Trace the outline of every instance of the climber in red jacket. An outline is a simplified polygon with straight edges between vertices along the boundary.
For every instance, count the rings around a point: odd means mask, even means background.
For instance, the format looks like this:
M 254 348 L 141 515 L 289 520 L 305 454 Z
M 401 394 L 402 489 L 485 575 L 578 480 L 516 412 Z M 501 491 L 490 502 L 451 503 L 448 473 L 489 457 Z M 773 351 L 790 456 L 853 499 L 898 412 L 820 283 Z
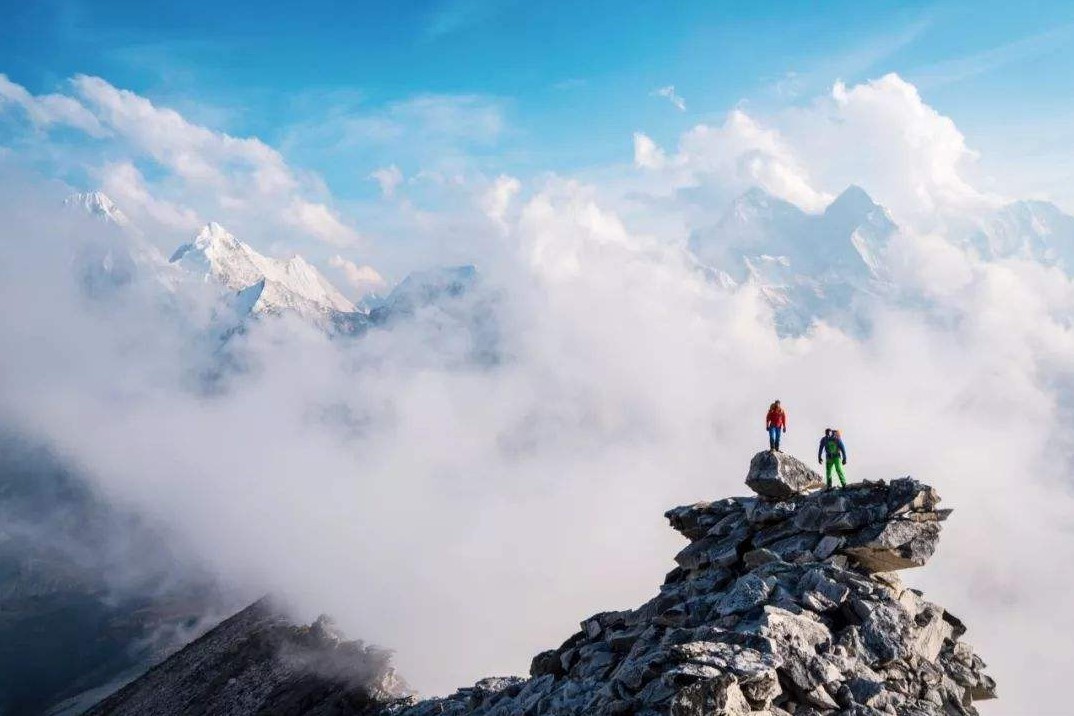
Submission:
M 780 442 L 782 434 L 787 431 L 786 422 L 786 413 L 782 408 L 779 399 L 771 404 L 766 417 L 766 430 L 769 434 L 770 450 L 780 452 Z

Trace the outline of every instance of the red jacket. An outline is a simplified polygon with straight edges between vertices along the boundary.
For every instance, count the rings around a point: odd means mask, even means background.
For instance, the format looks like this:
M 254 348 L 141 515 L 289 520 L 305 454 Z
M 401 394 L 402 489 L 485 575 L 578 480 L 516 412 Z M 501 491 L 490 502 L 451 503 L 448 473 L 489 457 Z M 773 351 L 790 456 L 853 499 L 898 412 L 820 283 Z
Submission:
M 774 426 L 786 431 L 786 412 L 781 408 L 770 408 L 766 417 L 766 429 Z

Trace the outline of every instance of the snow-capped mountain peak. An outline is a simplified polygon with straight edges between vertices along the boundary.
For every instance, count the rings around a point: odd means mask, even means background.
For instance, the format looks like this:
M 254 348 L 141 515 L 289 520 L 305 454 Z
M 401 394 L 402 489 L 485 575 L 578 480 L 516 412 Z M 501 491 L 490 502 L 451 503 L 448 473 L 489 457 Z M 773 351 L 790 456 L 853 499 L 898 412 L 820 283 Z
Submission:
M 72 194 L 64 200 L 64 205 L 69 207 L 82 209 L 93 216 L 105 221 L 111 222 L 124 227 L 130 224 L 129 220 L 126 216 L 107 195 L 99 191 Z
M 824 212 L 827 216 L 835 214 L 842 215 L 863 216 L 877 209 L 883 210 L 881 206 L 875 202 L 869 194 L 859 186 L 851 184 L 826 207 Z
M 1074 218 L 1050 202 L 1025 200 L 1011 203 L 1001 208 L 985 219 L 979 229 L 970 237 L 969 242 L 983 258 L 990 260 L 1012 258 L 1040 261 L 1049 265 L 1059 263 L 1069 270 L 1074 268 Z
M 356 310 L 354 304 L 341 294 L 320 271 L 298 254 L 286 260 L 266 257 L 238 239 L 218 223 L 212 222 L 202 228 L 191 242 L 180 246 L 171 257 L 171 262 L 206 280 L 214 280 L 233 292 L 245 291 L 262 282 L 264 286 L 257 292 L 258 297 L 252 308 L 253 312 L 278 312 L 284 309 L 295 309 L 305 313 L 313 311 L 350 313 Z
M 688 245 L 701 264 L 724 272 L 736 282 L 748 282 L 758 287 L 776 309 L 781 328 L 790 333 L 803 331 L 814 317 L 843 314 L 856 295 L 880 290 L 886 280 L 884 258 L 888 241 L 899 229 L 886 210 L 859 186 L 847 187 L 821 214 L 806 213 L 797 206 L 757 188 L 750 189 L 731 202 L 719 220 L 711 227 L 693 232 Z

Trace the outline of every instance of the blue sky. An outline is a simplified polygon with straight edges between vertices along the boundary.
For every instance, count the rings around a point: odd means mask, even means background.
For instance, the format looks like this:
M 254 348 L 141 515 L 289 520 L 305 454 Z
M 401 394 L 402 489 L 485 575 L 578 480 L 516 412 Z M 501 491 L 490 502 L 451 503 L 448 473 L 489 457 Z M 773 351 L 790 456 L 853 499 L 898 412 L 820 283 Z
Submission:
M 473 153 L 494 170 L 566 170 L 624 160 L 634 130 L 668 141 L 690 124 L 717 116 L 742 102 L 756 109 L 807 100 L 839 78 L 851 83 L 896 70 L 920 88 L 931 105 L 956 118 L 975 146 L 1001 143 L 1002 128 L 1035 116 L 1034 132 L 1063 131 L 1042 118 L 1068 118 L 1074 111 L 1074 6 L 1063 2 L 905 3 L 524 2 L 484 0 L 338 3 L 193 2 L 174 3 L 48 1 L 8 5 L 0 32 L 0 71 L 34 92 L 52 91 L 76 73 L 91 74 L 181 111 L 190 119 L 238 136 L 255 135 L 284 150 L 290 161 L 323 174 L 340 198 L 375 191 L 367 172 L 389 159 L 410 170 L 422 156 L 385 157 L 388 150 L 371 141 L 336 152 L 295 139 L 295 128 L 354 112 L 368 112 L 421 95 L 464 95 L 503 115 L 501 134 L 464 138 Z M 685 100 L 686 112 L 651 92 L 669 84 Z

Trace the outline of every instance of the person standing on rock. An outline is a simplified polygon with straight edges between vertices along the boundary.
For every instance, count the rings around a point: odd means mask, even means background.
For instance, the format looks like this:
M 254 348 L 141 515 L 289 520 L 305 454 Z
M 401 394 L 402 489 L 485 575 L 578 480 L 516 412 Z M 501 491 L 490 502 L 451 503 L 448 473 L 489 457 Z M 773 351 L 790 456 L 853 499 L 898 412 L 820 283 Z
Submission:
M 825 430 L 825 434 L 820 442 L 818 450 L 818 462 L 825 465 L 826 471 L 826 483 L 827 489 L 832 489 L 832 473 L 833 467 L 840 481 L 841 487 L 846 487 L 846 482 L 843 467 L 846 463 L 847 459 L 845 446 L 842 440 L 840 431 L 830 428 Z
M 769 434 L 770 450 L 778 452 L 780 449 L 780 442 L 782 434 L 786 432 L 786 413 L 782 408 L 779 400 L 775 400 L 770 407 L 766 417 L 766 430 Z

